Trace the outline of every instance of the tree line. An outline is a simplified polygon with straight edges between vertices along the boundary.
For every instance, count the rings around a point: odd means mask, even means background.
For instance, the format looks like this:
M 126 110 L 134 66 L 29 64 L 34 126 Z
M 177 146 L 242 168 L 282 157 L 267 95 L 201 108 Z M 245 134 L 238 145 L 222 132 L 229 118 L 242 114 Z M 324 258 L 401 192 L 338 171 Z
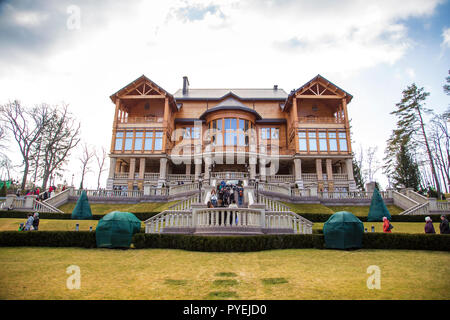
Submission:
M 6 173 L 8 180 L 12 180 L 12 173 L 15 168 L 19 168 L 22 176 L 19 186 L 20 190 L 25 190 L 30 183 L 35 187 L 39 186 L 44 190 L 53 183 L 56 176 L 61 178 L 74 149 L 82 147 L 82 155 L 79 159 L 81 166 L 81 189 L 86 173 L 91 171 L 90 163 L 93 157 L 97 158 L 99 167 L 98 174 L 98 188 L 100 184 L 101 175 L 105 170 L 106 152 L 104 148 L 99 152 L 85 143 L 81 145 L 80 130 L 80 123 L 69 110 L 67 104 L 57 105 L 51 105 L 44 103 L 31 107 L 24 106 L 16 100 L 0 106 L 0 164 Z M 20 164 L 14 166 L 8 155 L 10 141 L 15 144 L 20 153 L 22 160 Z M 85 160 L 83 150 L 89 148 L 93 149 L 88 152 L 89 158 Z
M 412 188 L 417 192 L 442 199 L 442 194 L 450 192 L 450 140 L 448 128 L 450 120 L 450 106 L 444 113 L 434 113 L 432 109 L 426 107 L 426 101 L 430 94 L 423 87 L 419 87 L 415 82 L 402 91 L 402 99 L 395 106 L 395 110 L 390 113 L 397 118 L 396 125 L 386 143 L 383 162 L 379 162 L 375 155 L 377 147 L 370 147 L 364 150 L 362 146 L 358 155 L 354 154 L 353 161 L 354 173 L 356 185 L 364 191 L 365 181 L 374 181 L 374 173 L 381 169 L 388 179 L 390 187 L 397 189 L 406 188 Z M 447 76 L 443 88 L 444 93 L 450 96 L 450 76 Z

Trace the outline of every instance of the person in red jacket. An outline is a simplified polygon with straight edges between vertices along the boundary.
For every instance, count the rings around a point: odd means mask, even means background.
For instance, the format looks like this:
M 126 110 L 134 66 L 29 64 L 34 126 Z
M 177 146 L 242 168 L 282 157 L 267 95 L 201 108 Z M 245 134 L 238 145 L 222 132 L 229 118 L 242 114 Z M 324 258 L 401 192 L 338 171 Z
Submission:
M 383 217 L 383 232 L 387 233 L 391 233 L 390 229 L 389 228 L 389 224 L 390 226 L 389 219 L 388 221 L 387 217 Z

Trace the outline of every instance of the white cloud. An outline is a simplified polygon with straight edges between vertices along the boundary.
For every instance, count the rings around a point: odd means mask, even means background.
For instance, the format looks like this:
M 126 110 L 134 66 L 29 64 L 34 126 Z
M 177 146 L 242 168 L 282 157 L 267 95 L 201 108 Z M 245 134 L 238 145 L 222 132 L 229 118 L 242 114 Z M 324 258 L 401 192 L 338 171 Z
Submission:
M 82 24 L 81 30 L 69 31 L 65 29 L 66 10 L 61 10 L 56 29 L 61 28 L 55 43 L 43 57 L 28 49 L 29 60 L 0 57 L 0 104 L 16 97 L 31 105 L 40 102 L 59 103 L 64 100 L 82 122 L 83 138 L 93 144 L 109 147 L 114 106 L 109 99 L 110 95 L 143 73 L 167 90 L 173 92 L 181 86 L 181 77 L 188 74 L 192 87 L 271 87 L 274 83 L 289 92 L 319 73 L 336 82 L 366 69 L 384 64 L 395 65 L 415 43 L 409 38 L 404 21 L 412 17 L 430 16 L 442 0 L 377 1 L 368 6 L 366 1 L 355 0 L 335 1 L 286 0 L 280 1 L 233 0 L 229 1 L 171 1 L 128 1 L 126 11 L 123 6 L 94 7 L 97 2 L 80 4 Z M 16 19 L 21 24 L 39 24 L 43 17 L 24 14 Z M 76 172 L 78 165 L 75 159 L 71 169 Z M 180 13 L 189 14 L 190 19 L 179 17 Z M 103 17 L 100 22 L 94 18 L 101 12 Z
M 442 35 L 443 40 L 441 44 L 442 47 L 449 47 L 450 49 L 450 28 L 447 28 L 443 30 Z

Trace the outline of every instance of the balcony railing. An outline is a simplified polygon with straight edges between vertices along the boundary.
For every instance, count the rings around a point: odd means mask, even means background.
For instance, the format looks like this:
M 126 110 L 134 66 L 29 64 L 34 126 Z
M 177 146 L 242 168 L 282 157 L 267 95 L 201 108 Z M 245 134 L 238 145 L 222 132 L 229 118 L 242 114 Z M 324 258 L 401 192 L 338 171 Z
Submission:
M 145 116 L 143 117 L 131 117 L 123 119 L 119 119 L 118 122 L 121 123 L 128 123 L 132 124 L 143 123 L 162 123 L 163 121 L 163 117 L 149 116 Z
M 299 117 L 298 120 L 301 123 L 322 123 L 327 124 L 331 123 L 336 124 L 342 124 L 346 122 L 344 121 L 346 120 L 333 117 Z
M 277 183 L 294 182 L 294 176 L 292 175 L 275 175 L 271 176 L 267 176 L 267 181 L 273 183 Z
M 221 179 L 236 180 L 243 179 L 247 179 L 248 177 L 248 173 L 246 172 L 212 172 L 211 175 L 212 178 Z
M 195 177 L 195 175 L 191 174 L 185 175 L 187 174 L 168 174 L 168 180 L 171 181 L 184 181 L 182 182 L 194 181 Z

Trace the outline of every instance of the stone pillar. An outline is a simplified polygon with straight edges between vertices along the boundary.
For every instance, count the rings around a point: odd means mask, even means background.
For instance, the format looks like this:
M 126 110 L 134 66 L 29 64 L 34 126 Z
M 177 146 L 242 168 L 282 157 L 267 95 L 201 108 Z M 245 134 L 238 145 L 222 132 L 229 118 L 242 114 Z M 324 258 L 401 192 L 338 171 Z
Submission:
M 131 158 L 130 161 L 129 173 L 128 180 L 128 190 L 133 190 L 134 181 L 135 171 L 136 162 L 136 158 Z
M 301 189 L 303 189 L 302 170 L 301 163 L 301 159 L 297 158 L 295 159 L 294 160 L 294 165 L 295 183 L 296 183 L 298 188 Z
M 201 163 L 195 163 L 195 179 L 196 181 L 200 179 L 199 178 L 201 173 Z
M 116 170 L 117 158 L 110 158 L 110 162 L 109 173 L 108 178 L 113 179 L 114 179 L 114 174 Z
M 146 160 L 145 158 L 140 158 L 139 171 L 139 175 L 138 188 L 139 190 L 143 190 L 143 186 L 145 170 Z
M 250 180 L 255 180 L 256 176 L 256 164 L 254 163 L 250 163 Z
M 210 170 L 211 158 L 207 156 L 206 158 L 205 156 L 205 171 L 203 181 L 204 179 L 204 183 L 209 185 L 210 177 Z
M 187 163 L 186 166 L 186 174 L 187 176 L 191 174 L 191 163 Z
M 328 190 L 329 192 L 333 192 L 334 188 L 333 174 L 332 169 L 332 159 L 326 159 L 327 181 L 328 179 Z
M 266 182 L 266 163 L 266 159 L 264 158 L 260 158 L 259 163 L 259 181 L 264 182 Z
M 322 160 L 320 159 L 316 159 L 316 169 L 318 184 L 318 191 L 321 192 L 323 191 L 323 181 L 322 164 Z
M 345 160 L 345 165 L 347 173 L 349 185 L 349 191 L 356 191 L 356 184 L 354 180 L 353 171 L 353 165 L 352 160 L 353 159 L 349 158 Z
M 33 202 L 34 202 L 33 200 L 37 197 L 33 195 L 27 195 L 29 196 L 25 196 L 25 203 L 24 207 L 27 208 L 31 208 L 32 210 L 33 206 Z
M 113 189 L 114 182 L 115 172 L 117 172 L 118 164 L 117 158 L 111 158 L 110 156 L 110 163 L 109 172 L 106 185 L 106 189 L 109 190 Z
M 158 182 L 158 187 L 162 186 L 162 184 L 166 182 L 167 164 L 167 158 L 160 158 L 160 168 L 159 172 L 160 174 Z

